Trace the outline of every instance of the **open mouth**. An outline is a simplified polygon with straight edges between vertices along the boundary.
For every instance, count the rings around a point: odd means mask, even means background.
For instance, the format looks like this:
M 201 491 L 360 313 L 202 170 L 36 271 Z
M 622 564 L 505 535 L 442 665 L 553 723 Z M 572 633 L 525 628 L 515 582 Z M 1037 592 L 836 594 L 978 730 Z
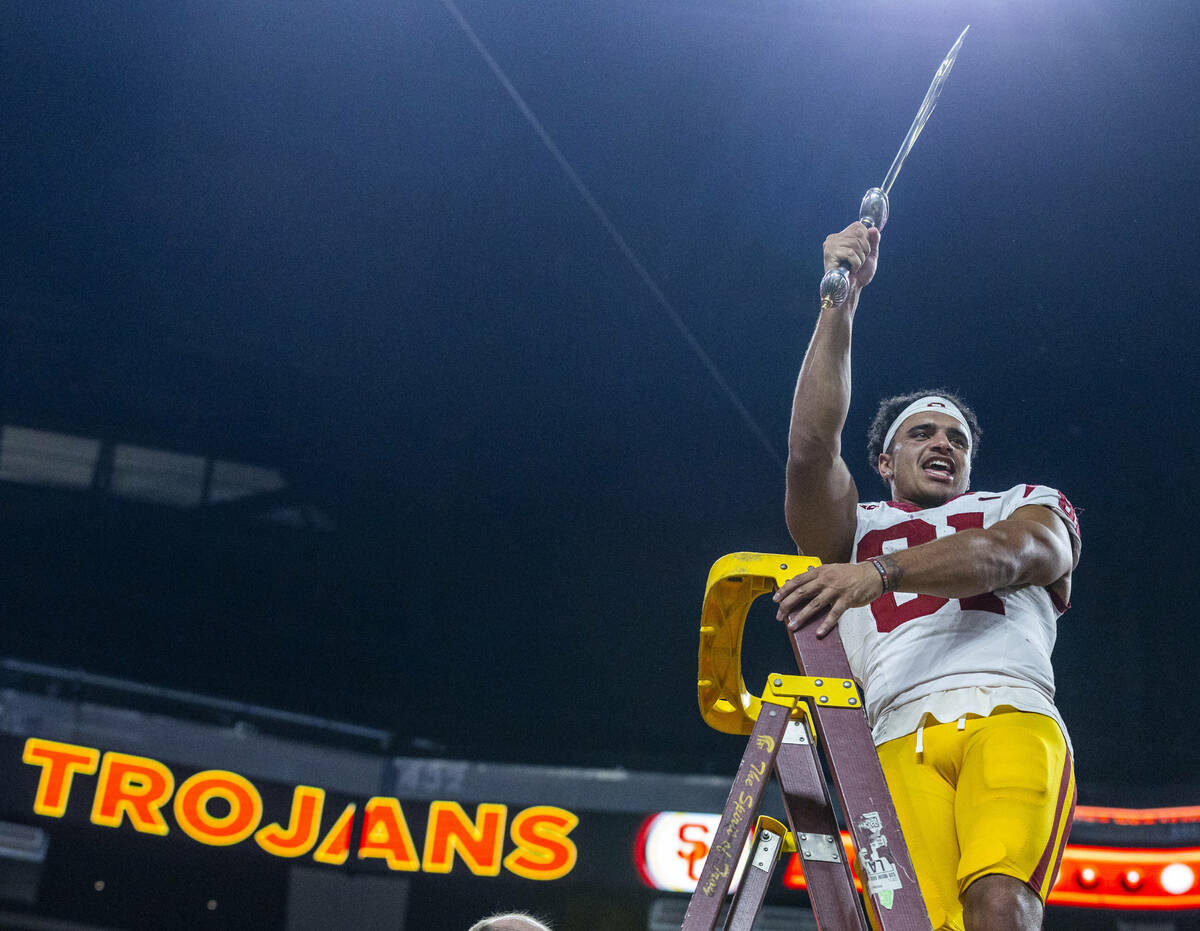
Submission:
M 952 482 L 955 471 L 954 464 L 948 459 L 941 457 L 933 457 L 925 462 L 922 466 L 922 470 L 925 475 L 933 480 L 941 482 Z

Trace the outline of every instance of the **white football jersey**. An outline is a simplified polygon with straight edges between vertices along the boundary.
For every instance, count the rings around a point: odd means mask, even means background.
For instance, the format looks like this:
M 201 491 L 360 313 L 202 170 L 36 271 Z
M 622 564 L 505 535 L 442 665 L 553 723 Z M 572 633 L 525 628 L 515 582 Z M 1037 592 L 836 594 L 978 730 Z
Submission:
M 911 733 L 931 717 L 944 723 L 970 713 L 986 715 L 1001 705 L 1049 715 L 1067 732 L 1053 703 L 1054 681 L 1051 659 L 1058 618 L 1068 607 L 1044 586 L 1021 586 L 961 599 L 896 592 L 883 595 L 867 606 L 846 611 L 838 626 L 853 674 L 864 685 L 866 709 L 876 744 Z M 932 509 L 892 501 L 858 504 L 853 560 L 861 562 L 971 528 L 987 528 L 1029 504 L 1044 505 L 1064 519 L 1077 551 L 1080 531 L 1074 509 L 1062 493 L 1041 485 L 1018 485 L 1002 493 L 970 492 Z

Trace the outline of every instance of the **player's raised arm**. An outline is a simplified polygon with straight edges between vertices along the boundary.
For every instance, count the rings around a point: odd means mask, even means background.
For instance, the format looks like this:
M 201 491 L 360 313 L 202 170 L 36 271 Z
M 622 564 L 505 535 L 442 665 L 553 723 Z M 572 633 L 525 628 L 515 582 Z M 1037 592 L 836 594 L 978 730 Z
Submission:
M 844 230 L 826 238 L 823 249 L 825 270 L 844 264 L 851 270 L 849 298 L 839 307 L 822 310 L 796 383 L 789 433 L 785 507 L 788 528 L 800 552 L 828 562 L 847 562 L 851 557 L 858 492 L 841 454 L 841 435 L 849 408 L 851 384 L 850 354 L 852 325 L 860 293 L 874 275 L 878 254 L 880 232 L 855 222 Z

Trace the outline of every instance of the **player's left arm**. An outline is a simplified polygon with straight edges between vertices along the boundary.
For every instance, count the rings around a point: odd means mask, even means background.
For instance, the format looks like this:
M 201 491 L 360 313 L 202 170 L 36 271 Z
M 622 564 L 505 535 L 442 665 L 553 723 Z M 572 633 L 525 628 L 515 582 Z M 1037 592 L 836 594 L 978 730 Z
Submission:
M 1069 601 L 1070 575 L 1078 557 L 1077 547 L 1062 518 L 1045 505 L 1031 504 L 1016 509 L 1011 516 L 985 529 L 969 529 L 877 558 L 888 577 L 888 590 L 957 598 L 965 598 L 1001 589 L 1029 585 L 1047 586 L 1065 603 Z M 872 562 L 820 565 L 784 583 L 775 594 L 779 620 L 787 619 L 789 629 L 794 630 L 827 611 L 816 632 L 822 637 L 835 627 L 842 613 L 851 608 L 863 606 L 884 594 L 883 576 Z

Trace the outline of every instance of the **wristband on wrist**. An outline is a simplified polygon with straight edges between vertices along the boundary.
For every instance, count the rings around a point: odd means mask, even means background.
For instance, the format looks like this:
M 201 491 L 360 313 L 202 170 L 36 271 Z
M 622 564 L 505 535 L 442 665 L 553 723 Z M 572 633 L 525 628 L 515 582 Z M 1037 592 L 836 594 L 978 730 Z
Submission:
M 891 591 L 890 580 L 887 570 L 878 558 L 871 558 L 870 561 L 881 577 L 883 587 L 881 592 L 881 596 Z

